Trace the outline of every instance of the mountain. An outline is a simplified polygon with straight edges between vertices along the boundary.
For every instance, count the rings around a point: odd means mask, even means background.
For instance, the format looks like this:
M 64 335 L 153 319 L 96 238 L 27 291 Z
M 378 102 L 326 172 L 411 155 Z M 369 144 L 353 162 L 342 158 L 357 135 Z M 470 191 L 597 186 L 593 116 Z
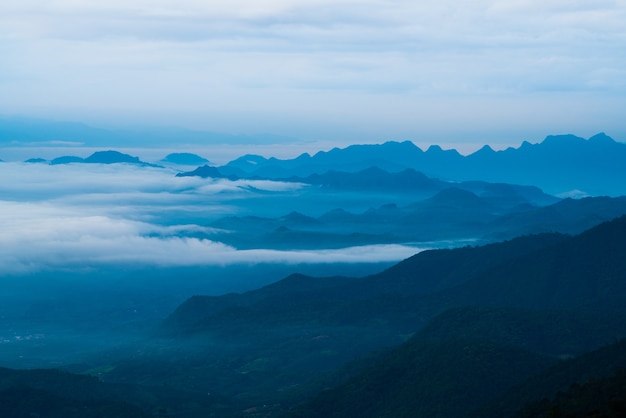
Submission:
M 560 199 L 546 194 L 537 187 L 500 183 L 492 183 L 480 181 L 453 182 L 430 178 L 413 169 L 408 169 L 398 172 L 390 172 L 375 166 L 371 166 L 355 172 L 331 170 L 318 174 L 314 174 L 304 177 L 293 176 L 284 178 L 272 178 L 277 181 L 302 183 L 317 186 L 326 191 L 375 192 L 411 194 L 415 200 L 430 197 L 437 193 L 449 188 L 457 188 L 468 191 L 492 201 L 494 205 L 509 207 L 528 203 L 541 206 L 554 203 Z M 273 179 L 259 176 L 259 174 L 249 175 L 240 170 L 233 171 L 224 166 L 218 168 L 205 165 L 192 171 L 179 173 L 178 176 L 196 176 L 205 178 L 210 177 L 216 178 L 225 177 L 233 179 L 243 178 L 256 179 Z
M 140 164 L 141 162 L 138 157 L 134 157 L 127 154 L 124 154 L 117 151 L 110 150 L 108 151 L 99 151 L 94 153 L 88 157 L 83 161 L 86 163 L 95 163 L 104 164 L 121 163 Z
M 567 233 L 579 233 L 596 225 L 598 220 L 605 221 L 618 217 L 625 214 L 626 196 L 612 198 L 603 196 L 578 199 L 567 198 L 548 206 L 527 208 L 527 210 L 519 210 L 510 212 L 495 220 L 489 226 L 494 229 L 488 234 L 495 238 L 507 238 L 513 236 L 534 233 L 557 231 Z
M 88 157 L 83 161 L 86 163 L 109 164 L 123 163 L 143 166 L 158 167 L 159 166 L 141 161 L 138 157 L 131 156 L 127 154 L 121 153 L 117 151 L 111 150 L 106 151 L 99 151 L 94 153 Z
M 396 173 L 410 168 L 429 177 L 456 182 L 479 180 L 490 182 L 535 185 L 551 194 L 578 194 L 619 196 L 626 194 L 626 185 L 620 180 L 626 177 L 626 167 L 623 163 L 626 157 L 626 144 L 618 142 L 601 132 L 587 140 L 573 135 L 558 135 L 546 137 L 542 142 L 535 144 L 525 142 L 519 147 L 498 151 L 485 147 L 465 157 L 454 150 L 444 150 L 438 146 L 431 146 L 425 152 L 411 142 L 388 142 L 377 145 L 354 145 L 342 149 L 336 148 L 326 152 L 321 151 L 313 155 L 305 154 L 289 161 L 252 155 L 247 155 L 232 161 L 219 169 L 227 175 L 276 179 L 295 177 L 305 178 L 314 174 L 321 175 L 330 171 L 358 172 L 374 166 L 386 171 Z
M 185 172 L 177 173 L 175 177 L 190 177 L 213 178 L 229 178 L 234 181 L 237 177 L 231 176 L 227 177 L 227 176 L 222 175 L 218 168 L 212 166 L 206 165 L 202 165 L 204 166 L 199 167 L 194 170 L 189 172 Z
M 563 416 L 574 417 L 584 417 L 599 416 L 607 418 L 620 418 L 626 416 L 626 393 L 623 389 L 626 385 L 626 369 L 621 368 L 614 375 L 597 379 L 593 379 L 581 384 L 573 383 L 566 392 L 561 392 L 552 400 L 545 398 L 526 405 L 515 415 L 519 418 L 546 418 L 555 415 L 555 411 Z
M 138 418 L 160 416 L 182 416 L 198 418 L 207 416 L 209 410 L 222 411 L 228 408 L 228 402 L 218 396 L 208 399 L 206 393 L 182 391 L 173 387 L 144 386 L 129 384 L 104 382 L 94 375 L 79 374 L 53 369 L 38 369 L 18 370 L 0 367 L 0 416 L 7 418 L 47 417 L 70 418 Z
M 626 357 L 626 339 L 600 348 L 566 361 L 559 361 L 517 348 L 513 345 L 498 345 L 486 339 L 481 340 L 457 338 L 447 340 L 429 341 L 417 335 L 400 346 L 371 358 L 361 370 L 344 382 L 322 392 L 285 415 L 289 417 L 346 416 L 375 417 L 494 417 L 551 417 L 555 416 L 580 417 L 594 416 L 619 417 L 624 410 L 624 392 Z M 598 415 L 597 410 L 604 410 L 605 415 Z M 553 408 L 560 405 L 559 415 Z
M 586 139 L 573 135 L 551 135 L 535 145 L 525 141 L 517 148 L 496 151 L 487 146 L 465 157 L 454 149 L 446 150 L 434 144 L 424 151 L 410 141 L 398 142 L 391 141 L 380 144 L 355 145 L 318 152 L 312 155 L 306 153 L 292 159 L 267 158 L 251 154 L 240 157 L 219 168 L 225 177 L 266 178 L 274 179 L 318 175 L 331 171 L 357 172 L 374 166 L 394 174 L 411 168 L 431 178 L 458 182 L 480 180 L 489 182 L 534 185 L 551 194 L 564 196 L 601 195 L 613 196 L 626 195 L 626 186 L 622 180 L 626 174 L 626 167 L 622 163 L 626 156 L 626 144 L 616 141 L 603 132 Z M 0 142 L 17 146 L 29 146 L 35 144 L 102 146 L 129 145 L 185 143 L 190 144 L 213 143 L 246 144 L 283 143 L 294 139 L 269 135 L 232 135 L 172 128 L 102 129 L 82 124 L 0 116 Z M 199 159 L 192 159 L 188 152 L 172 158 L 198 165 L 207 163 Z
M 152 416 L 147 411 L 143 411 L 129 403 L 116 402 L 104 399 L 96 400 L 78 400 L 55 394 L 45 390 L 26 387 L 14 387 L 0 391 L 0 415 L 5 418 L 24 418 L 44 416 L 54 418 L 114 418 L 146 418 Z
M 135 405 L 140 398 L 145 396 L 149 393 L 142 393 L 135 387 L 105 384 L 92 376 L 78 375 L 56 370 L 14 370 L 0 367 L 0 415 L 7 418 L 12 417 L 16 418 L 41 416 L 77 418 L 88 417 L 145 417 L 152 416 L 147 411 Z
M 448 240 L 475 242 L 492 242 L 510 239 L 516 236 L 549 232 L 577 234 L 602 222 L 626 214 L 626 197 L 594 197 L 560 200 L 517 186 L 472 182 L 467 189 L 465 183 L 441 191 L 430 197 L 405 206 L 386 204 L 357 214 L 338 208 L 316 217 L 308 217 L 308 222 L 293 222 L 286 217 L 230 216 L 211 222 L 210 226 L 221 230 L 208 238 L 222 241 L 238 248 L 329 248 L 380 243 L 411 243 L 422 242 L 424 246 L 437 246 L 437 241 Z M 557 201 L 547 206 L 535 206 L 535 202 Z M 522 196 L 523 192 L 531 196 L 527 199 Z
M 317 278 L 296 274 L 254 291 L 218 296 L 195 296 L 182 303 L 159 327 L 154 349 L 146 348 L 139 357 L 118 361 L 107 360 L 106 380 L 156 384 L 175 381 L 180 389 L 209 388 L 244 410 L 276 415 L 300 404 L 306 409 L 309 399 L 324 399 L 314 407 L 361 414 L 361 406 L 383 417 L 387 405 L 392 417 L 421 413 L 425 416 L 459 416 L 458 410 L 477 409 L 553 365 L 626 335 L 626 215 L 574 236 L 549 234 L 526 236 L 499 243 L 422 252 L 378 274 L 359 278 L 343 277 Z M 296 213 L 286 217 L 296 225 L 316 221 Z
M 292 176 L 305 177 L 314 174 L 320 174 L 332 170 L 354 172 L 366 169 L 374 166 L 387 171 L 401 171 L 406 168 L 414 167 L 412 163 L 415 159 L 419 159 L 423 151 L 408 141 L 400 143 L 391 141 L 383 144 L 367 145 L 355 145 L 349 146 L 344 149 L 335 148 L 329 151 L 320 151 L 312 156 L 308 153 L 302 154 L 293 160 L 282 160 L 275 158 L 267 158 L 256 155 L 246 155 L 230 162 L 221 168 L 224 173 L 237 174 L 245 173 L 246 176 L 256 176 L 266 178 L 287 178 Z
M 362 326 L 375 320 L 385 324 L 385 332 L 394 335 L 414 331 L 443 310 L 463 306 L 510 307 L 525 309 L 552 309 L 615 312 L 623 312 L 626 298 L 626 261 L 622 258 L 626 251 L 626 215 L 571 238 L 555 235 L 544 235 L 517 239 L 501 244 L 445 250 L 424 251 L 382 273 L 347 283 L 339 282 L 334 286 L 321 289 L 296 289 L 288 296 L 275 297 L 270 294 L 263 296 L 264 289 L 257 291 L 254 300 L 244 295 L 231 297 L 231 304 L 206 316 L 201 314 L 183 321 L 178 320 L 175 312 L 169 322 L 186 323 L 179 331 L 194 332 L 207 331 L 223 333 L 233 329 L 247 329 L 252 327 L 289 325 Z M 207 298 L 206 303 L 210 306 L 215 303 L 215 298 Z
M 472 306 L 449 309 L 436 317 L 417 333 L 420 339 L 430 341 L 449 341 L 457 339 L 475 341 L 487 340 L 500 345 L 515 347 L 539 354 L 562 359 L 581 355 L 602 346 L 612 343 L 617 339 L 626 337 L 626 316 L 610 313 L 557 310 L 553 309 L 539 310 L 502 307 L 496 308 Z
M 546 137 L 543 142 L 536 144 L 525 143 L 517 149 L 513 148 L 487 155 L 467 157 L 465 178 L 469 175 L 478 175 L 483 180 L 492 181 L 496 178 L 504 182 L 533 184 L 552 194 L 557 194 L 577 190 L 581 190 L 593 195 L 617 195 L 626 194 L 624 188 L 617 179 L 623 177 L 626 168 L 618 164 L 626 154 L 626 144 L 616 142 L 602 132 L 586 140 L 573 135 L 558 135 Z
M 203 326 L 221 329 L 220 315 L 228 315 L 230 321 L 235 321 L 244 327 L 263 320 L 265 306 L 273 307 L 266 314 L 273 319 L 282 317 L 287 321 L 291 314 L 303 321 L 318 323 L 321 318 L 327 318 L 331 324 L 370 322 L 372 316 L 396 312 L 396 308 L 375 300 L 391 297 L 417 301 L 424 296 L 434 295 L 446 289 L 454 288 L 475 276 L 486 272 L 503 263 L 508 263 L 522 255 L 531 253 L 564 240 L 565 236 L 554 234 L 525 237 L 506 242 L 478 247 L 466 247 L 449 250 L 433 250 L 421 252 L 381 273 L 363 278 L 351 279 L 300 277 L 294 286 L 294 278 L 289 278 L 266 287 L 239 295 L 226 295 L 222 297 L 205 297 L 197 296 L 188 301 L 194 308 L 190 309 L 185 301 L 168 319 L 168 323 L 176 323 L 180 332 L 200 330 Z M 411 331 L 420 325 L 413 321 L 416 307 L 405 311 Z M 237 308 L 238 316 L 231 315 L 232 308 Z M 283 289 L 279 295 L 275 294 L 276 287 Z M 179 312 L 186 312 L 184 318 L 179 316 Z M 221 308 L 215 309 L 216 303 Z M 367 303 L 371 305 L 368 312 Z
M 554 360 L 521 350 L 497 345 L 489 342 L 458 341 L 436 342 L 427 342 L 413 338 L 380 358 L 342 385 L 322 392 L 315 398 L 288 415 L 292 417 L 385 417 L 438 418 L 459 417 L 491 399 L 505 388 L 522 381 L 553 364 Z
M 190 153 L 170 153 L 160 161 L 163 163 L 166 163 L 178 165 L 189 166 L 209 164 L 208 160 L 196 154 Z
M 562 361 L 507 389 L 499 396 L 467 415 L 473 418 L 493 418 L 506 416 L 525 417 L 559 416 L 586 417 L 596 416 L 607 417 L 619 417 L 624 415 L 616 412 L 624 410 L 624 402 L 620 404 L 619 399 L 624 397 L 624 391 L 626 363 L 626 339 L 621 339 L 566 361 Z M 563 405 L 562 411 L 549 410 L 551 406 Z M 611 404 L 611 396 L 618 402 Z M 585 410 L 591 406 L 590 414 Z M 553 415 L 558 411 L 561 415 Z M 607 412 L 599 413 L 602 409 Z
M 295 177 L 281 180 L 317 185 L 332 189 L 347 190 L 400 190 L 410 192 L 422 192 L 431 193 L 442 189 L 447 186 L 444 182 L 431 179 L 420 173 L 412 169 L 408 169 L 395 173 L 391 173 L 374 166 L 353 173 L 349 172 L 343 172 L 331 170 L 321 174 L 313 174 L 305 178 Z
M 551 234 L 519 238 L 507 242 L 477 247 L 424 251 L 379 274 L 352 280 L 326 280 L 327 286 L 320 288 L 312 287 L 318 279 L 300 280 L 298 287 L 277 296 L 272 293 L 273 287 L 263 288 L 251 293 L 221 297 L 195 297 L 192 311 L 180 305 L 187 313 L 184 319 L 178 317 L 177 311 L 168 319 L 168 323 L 177 323 L 176 332 L 210 332 L 228 333 L 232 329 L 249 329 L 271 324 L 275 326 L 288 325 L 359 326 L 372 323 L 373 319 L 385 324 L 384 331 L 391 335 L 415 331 L 436 315 L 449 308 L 465 306 L 512 307 L 523 309 L 567 309 L 571 310 L 623 312 L 626 298 L 626 261 L 622 257 L 626 252 L 626 215 L 573 237 Z
M 157 167 L 159 166 L 141 161 L 139 158 L 113 150 L 106 151 L 99 151 L 95 152 L 86 158 L 84 158 L 73 156 L 64 156 L 56 158 L 50 161 L 51 166 L 52 165 L 76 163 L 99 164 L 111 164 L 124 163 L 142 166 Z
M 80 157 L 74 156 L 62 156 L 52 159 L 50 162 L 51 165 L 67 164 L 76 163 L 84 163 L 84 159 Z
M 546 309 L 551 308 L 608 311 L 623 311 L 626 298 L 626 260 L 620 260 L 626 252 L 626 216 L 621 216 L 615 220 L 599 225 L 560 244 L 536 253 L 517 258 L 467 282 L 445 295 L 446 304 L 520 307 L 531 307 L 535 309 Z

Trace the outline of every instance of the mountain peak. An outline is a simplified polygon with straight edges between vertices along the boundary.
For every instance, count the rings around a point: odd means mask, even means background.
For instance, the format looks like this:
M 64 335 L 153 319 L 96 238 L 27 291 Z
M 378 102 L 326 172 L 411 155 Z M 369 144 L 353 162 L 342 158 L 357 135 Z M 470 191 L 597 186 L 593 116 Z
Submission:
M 532 147 L 533 146 L 529 141 L 525 140 L 521 143 L 520 149 L 527 149 Z
M 204 165 L 199 167 L 192 171 L 188 172 L 178 173 L 175 177 L 192 177 L 194 176 L 204 178 L 222 178 L 224 177 L 220 171 L 215 167 L 207 165 Z
M 471 154 L 470 155 L 476 156 L 487 155 L 491 155 L 496 153 L 496 152 L 492 147 L 488 145 L 484 145 L 483 147 Z
M 566 134 L 562 135 L 550 135 L 545 138 L 542 144 L 546 145 L 559 146 L 569 146 L 573 144 L 580 144 L 585 142 L 585 139 L 572 134 Z
M 196 154 L 188 153 L 171 153 L 161 160 L 162 162 L 175 164 L 180 165 L 194 165 L 198 166 L 204 164 L 208 164 L 210 161 Z
M 589 138 L 588 140 L 590 143 L 605 144 L 612 144 L 617 142 L 612 138 L 604 133 L 605 132 L 601 132 Z
M 450 187 L 441 191 L 429 199 L 430 202 L 442 205 L 462 205 L 468 207 L 484 206 L 484 201 L 478 196 L 470 191 L 455 187 Z
M 123 162 L 136 164 L 141 163 L 138 157 L 133 157 L 133 156 L 116 151 L 112 150 L 106 151 L 99 151 L 95 152 L 84 160 L 87 163 L 100 163 L 104 164 L 119 163 Z
M 441 146 L 437 145 L 430 145 L 427 150 L 426 153 L 432 155 L 448 155 L 461 156 L 456 149 L 451 149 L 443 150 Z

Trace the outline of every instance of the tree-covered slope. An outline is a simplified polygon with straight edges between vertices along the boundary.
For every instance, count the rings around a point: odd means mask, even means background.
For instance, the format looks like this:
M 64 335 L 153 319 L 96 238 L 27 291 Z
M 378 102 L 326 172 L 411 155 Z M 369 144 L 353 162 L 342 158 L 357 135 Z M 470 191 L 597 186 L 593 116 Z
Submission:
M 471 418 L 522 417 L 539 416 L 543 413 L 549 413 L 542 416 L 612 416 L 610 415 L 593 415 L 593 402 L 597 401 L 596 406 L 609 409 L 611 398 L 616 394 L 613 390 L 617 389 L 617 400 L 626 393 L 626 389 L 623 371 L 626 367 L 626 340 L 623 339 L 572 359 L 562 361 L 530 377 L 523 382 L 508 389 L 500 396 L 468 414 Z M 572 414 L 550 415 L 552 406 L 556 406 L 562 403 L 568 405 L 562 412 L 569 410 Z M 584 400 L 585 395 L 578 393 L 580 386 L 591 382 L 589 387 L 590 399 Z M 605 393 L 598 393 L 597 389 L 602 387 L 606 383 L 610 390 Z M 570 390 L 568 395 L 562 395 Z M 587 408 L 592 405 L 591 411 Z
M 490 343 L 461 340 L 438 342 L 427 342 L 415 337 L 387 354 L 339 387 L 324 391 L 311 401 L 298 408 L 289 416 L 298 417 L 344 417 L 348 416 L 371 417 L 418 417 L 439 418 L 460 416 L 496 395 L 504 388 L 518 382 L 550 365 L 553 360 L 522 350 Z

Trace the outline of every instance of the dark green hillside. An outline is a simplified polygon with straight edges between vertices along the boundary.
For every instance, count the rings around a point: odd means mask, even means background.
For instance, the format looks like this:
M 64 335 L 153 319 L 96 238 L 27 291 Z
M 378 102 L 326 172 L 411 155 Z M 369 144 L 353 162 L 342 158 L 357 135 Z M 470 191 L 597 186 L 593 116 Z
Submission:
M 381 273 L 363 279 L 363 288 L 372 289 L 372 293 L 393 291 L 403 294 L 430 294 L 454 287 L 486 272 L 501 264 L 505 264 L 517 258 L 556 244 L 569 238 L 559 234 L 543 234 L 532 236 L 525 236 L 503 242 L 476 247 L 469 246 L 453 249 L 430 250 L 419 253 L 401 262 Z
M 468 341 L 427 342 L 414 338 L 388 354 L 339 387 L 320 393 L 316 398 L 292 412 L 291 417 L 414 417 L 440 418 L 460 416 L 496 395 L 502 390 L 552 364 L 552 360 L 519 349 L 507 348 L 488 342 L 479 343 Z
M 59 418 L 147 418 L 153 415 L 129 404 L 103 400 L 77 400 L 57 395 L 47 391 L 25 387 L 14 387 L 0 391 L 0 415 L 4 418 L 29 418 L 36 417 Z
M 421 309 L 415 302 L 422 295 L 427 295 L 447 289 L 469 280 L 503 263 L 562 241 L 567 237 L 557 234 L 547 234 L 539 236 L 523 237 L 502 243 L 476 247 L 467 247 L 451 250 L 441 250 L 423 251 L 379 274 L 359 279 L 339 278 L 317 278 L 295 275 L 260 289 L 242 294 L 231 294 L 217 297 L 197 296 L 190 299 L 178 308 L 166 321 L 168 329 L 173 324 L 178 324 L 183 328 L 198 331 L 200 322 L 226 325 L 230 321 L 236 321 L 244 326 L 257 324 L 270 316 L 280 322 L 292 323 L 296 319 L 318 324 L 327 318 L 332 324 L 347 322 L 370 322 L 372 318 L 391 310 L 394 316 L 406 314 L 409 323 Z M 420 324 L 412 322 L 411 329 Z
M 523 307 L 537 309 L 575 309 L 617 311 L 623 312 L 626 308 L 626 215 L 609 222 L 607 222 L 551 247 L 515 259 L 506 264 L 502 264 L 440 297 L 439 301 L 449 306 L 477 305 L 496 306 Z
M 16 370 L 0 368 L 0 416 L 5 417 L 25 418 L 34 416 L 75 418 L 84 417 L 129 417 L 148 417 L 152 405 L 145 399 L 151 397 L 149 393 L 135 388 L 110 385 L 101 382 L 93 376 L 77 375 L 54 370 Z
M 300 274 L 293 274 L 284 279 L 259 289 L 240 294 L 232 293 L 220 296 L 194 296 L 183 303 L 165 320 L 164 327 L 169 331 L 182 331 L 186 328 L 196 326 L 199 321 L 228 309 L 240 308 L 253 305 L 267 299 L 273 299 L 290 298 L 295 293 L 323 292 L 328 289 L 332 290 L 338 286 L 347 285 L 359 279 L 342 277 L 327 277 L 319 278 L 311 277 Z
M 539 401 L 527 405 L 517 414 L 515 418 L 583 418 L 587 417 L 606 418 L 621 418 L 626 416 L 626 369 L 620 369 L 615 375 L 596 380 L 591 380 L 581 385 L 577 383 L 571 385 L 567 392 L 561 392 L 551 401 L 545 398 Z
M 533 376 L 523 382 L 509 389 L 502 395 L 496 398 L 470 414 L 471 418 L 479 418 L 524 417 L 537 416 L 549 406 L 555 406 L 563 401 L 570 404 L 566 407 L 572 411 L 572 415 L 552 415 L 557 417 L 570 416 L 597 416 L 582 414 L 590 403 L 598 401 L 597 407 L 601 409 L 607 406 L 603 402 L 610 402 L 612 395 L 623 398 L 626 391 L 623 371 L 626 367 L 626 339 L 614 343 L 570 360 L 560 362 Z M 597 393 L 597 399 L 590 399 L 584 402 L 582 393 L 576 394 L 578 386 L 591 382 L 590 390 L 594 391 L 603 385 L 603 379 L 607 379 L 607 388 L 612 387 L 604 394 Z M 571 389 L 570 395 L 558 395 Z M 571 403 L 578 398 L 579 403 Z
M 449 309 L 429 322 L 417 335 L 422 339 L 436 341 L 443 341 L 456 339 L 487 340 L 510 347 L 515 347 L 546 355 L 563 358 L 579 355 L 595 349 L 599 346 L 611 343 L 617 339 L 626 337 L 626 316 L 594 312 L 588 313 L 573 311 L 545 310 L 538 311 L 522 309 L 504 308 L 467 307 Z
M 112 379 L 138 379 L 142 382 L 174 382 L 184 388 L 209 387 L 247 407 L 281 403 L 279 410 L 302 401 L 329 384 L 322 377 L 375 350 L 396 345 L 415 335 L 404 348 L 422 359 L 419 367 L 438 365 L 435 376 L 443 382 L 441 387 L 428 387 L 426 382 L 415 381 L 415 391 L 423 395 L 421 409 L 409 412 L 427 415 L 449 404 L 477 407 L 498 394 L 490 381 L 498 382 L 497 389 L 503 391 L 527 377 L 514 370 L 539 371 L 545 361 L 581 354 L 624 336 L 626 288 L 626 216 L 573 237 L 553 234 L 524 237 L 498 244 L 423 252 L 377 275 L 360 278 L 333 277 L 320 279 L 296 275 L 252 292 L 215 297 L 193 297 L 169 317 L 161 331 L 166 335 L 176 336 L 178 343 L 188 341 L 198 350 L 181 361 L 179 352 L 165 349 L 154 357 L 145 355 L 139 368 L 136 360 L 120 364 L 106 377 Z M 367 402 L 374 402 L 379 388 L 394 387 L 390 381 L 402 381 L 401 369 L 410 366 L 408 353 L 391 370 L 393 380 L 375 366 L 363 386 L 356 385 L 356 393 L 368 393 Z M 476 363 L 458 364 L 453 359 L 464 355 L 459 349 L 460 338 L 476 357 Z M 407 383 L 393 392 L 398 409 L 415 394 L 402 389 L 414 384 Z M 336 391 L 333 399 L 353 399 Z M 373 404 L 371 410 L 385 411 L 383 405 Z M 464 389 L 454 381 L 471 386 L 472 390 Z M 453 402 L 442 402 L 454 396 L 462 396 Z M 465 390 L 477 404 L 465 399 Z M 405 413 L 394 408 L 390 416 Z M 149 366 L 160 358 L 159 368 Z M 354 376 L 355 369 L 341 377 Z M 459 416 L 451 408 L 448 416 Z M 429 370 L 418 368 L 414 375 Z M 490 349 L 495 358 L 487 356 Z
M 375 417 L 416 416 L 463 417 L 486 402 L 489 406 L 474 416 L 479 417 L 491 416 L 498 417 L 509 416 L 525 402 L 553 394 L 575 382 L 594 377 L 603 376 L 625 363 L 626 355 L 615 346 L 584 355 L 572 361 L 558 361 L 557 357 L 579 355 L 626 334 L 626 317 L 615 318 L 605 315 L 558 311 L 529 311 L 513 309 L 457 308 L 439 315 L 406 343 L 363 361 L 332 376 L 340 381 L 344 379 L 344 373 L 353 374 L 345 383 L 320 393 L 317 397 L 296 409 L 292 416 L 370 416 Z M 555 366 L 550 369 L 543 369 L 550 364 Z M 502 400 L 489 403 L 495 397 Z
M 75 374 L 53 369 L 14 370 L 0 367 L 0 417 L 5 418 L 55 417 L 64 418 L 139 418 L 155 416 L 183 416 L 191 418 L 206 417 L 209 411 L 226 411 L 231 406 L 222 399 L 216 396 L 208 398 L 205 393 L 183 391 L 170 387 L 143 386 L 103 382 L 94 376 Z

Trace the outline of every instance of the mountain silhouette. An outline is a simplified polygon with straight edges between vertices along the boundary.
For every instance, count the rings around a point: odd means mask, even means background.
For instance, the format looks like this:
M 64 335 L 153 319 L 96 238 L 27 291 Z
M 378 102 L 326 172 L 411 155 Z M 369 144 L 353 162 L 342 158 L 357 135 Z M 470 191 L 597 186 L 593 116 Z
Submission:
M 51 165 L 65 164 L 78 163 L 84 163 L 84 159 L 80 157 L 74 156 L 62 156 L 52 159 L 50 162 Z
M 160 162 L 181 165 L 195 166 L 207 164 L 210 162 L 208 160 L 196 154 L 190 153 L 171 153 L 164 157 Z
M 84 158 L 73 156 L 64 156 L 55 158 L 49 162 L 52 165 L 76 163 L 99 164 L 111 164 L 124 163 L 142 166 L 159 167 L 159 166 L 141 161 L 139 158 L 113 150 L 109 150 L 105 151 L 99 151 L 95 152 L 86 158 Z
M 551 135 L 535 145 L 525 141 L 519 147 L 498 151 L 486 146 L 465 157 L 454 150 L 444 150 L 435 144 L 424 151 L 411 142 L 388 142 L 377 145 L 353 145 L 343 149 L 335 148 L 329 151 L 321 151 L 313 155 L 305 154 L 290 160 L 283 160 L 252 155 L 243 156 L 219 168 L 226 175 L 280 179 L 295 177 L 305 178 L 314 174 L 321 175 L 329 171 L 357 172 L 374 166 L 386 171 L 395 173 L 410 169 L 420 172 L 428 177 L 451 181 L 465 181 L 480 180 L 489 182 L 534 185 L 552 194 L 583 193 L 596 196 L 603 195 L 616 196 L 626 194 L 626 185 L 620 180 L 626 177 L 626 166 L 622 163 L 626 158 L 626 144 L 617 142 L 602 132 L 587 139 L 571 135 Z
M 188 172 L 177 173 L 175 177 L 190 177 L 213 178 L 228 178 L 222 174 L 219 169 L 215 167 L 207 165 L 202 165 L 204 166 L 199 167 L 192 171 Z M 233 180 L 237 178 L 234 176 L 227 176 Z
M 124 154 L 117 151 L 110 150 L 108 151 L 99 151 L 94 153 L 88 157 L 83 161 L 86 163 L 91 163 L 108 164 L 119 163 L 142 164 L 138 157 L 134 157 L 127 154 Z
M 622 258 L 626 251 L 626 215 L 570 238 L 552 234 L 517 239 L 504 243 L 478 247 L 426 251 L 382 273 L 346 285 L 338 281 L 335 287 L 315 290 L 297 289 L 288 297 L 262 299 L 237 310 L 237 315 L 231 315 L 227 309 L 207 317 L 198 317 L 190 323 L 191 327 L 228 329 L 227 324 L 234 321 L 240 326 L 255 326 L 266 321 L 288 321 L 298 318 L 295 322 L 305 324 L 327 318 L 330 324 L 353 324 L 370 321 L 371 317 L 385 318 L 389 331 L 395 322 L 398 330 L 416 328 L 426 319 L 455 306 L 481 306 L 544 309 L 567 309 L 611 311 L 624 311 L 626 296 L 626 261 Z M 232 300 L 250 301 L 245 294 Z M 260 289 L 255 294 L 263 294 L 264 290 Z M 213 297 L 206 302 L 213 303 Z
M 253 216 L 231 216 L 219 219 L 211 223 L 212 227 L 229 232 L 217 233 L 212 238 L 240 248 L 335 248 L 341 245 L 351 246 L 381 243 L 410 243 L 423 242 L 423 246 L 444 245 L 441 241 L 450 240 L 473 242 L 491 242 L 500 241 L 523 235 L 554 232 L 577 234 L 604 221 L 610 220 L 626 213 L 626 197 L 594 197 L 559 200 L 526 187 L 473 182 L 442 190 L 430 197 L 408 205 L 386 204 L 357 213 L 337 208 L 316 217 L 307 216 L 308 222 L 294 222 L 287 216 L 273 218 Z M 549 201 L 557 201 L 547 206 L 536 206 L 537 202 L 544 203 Z

